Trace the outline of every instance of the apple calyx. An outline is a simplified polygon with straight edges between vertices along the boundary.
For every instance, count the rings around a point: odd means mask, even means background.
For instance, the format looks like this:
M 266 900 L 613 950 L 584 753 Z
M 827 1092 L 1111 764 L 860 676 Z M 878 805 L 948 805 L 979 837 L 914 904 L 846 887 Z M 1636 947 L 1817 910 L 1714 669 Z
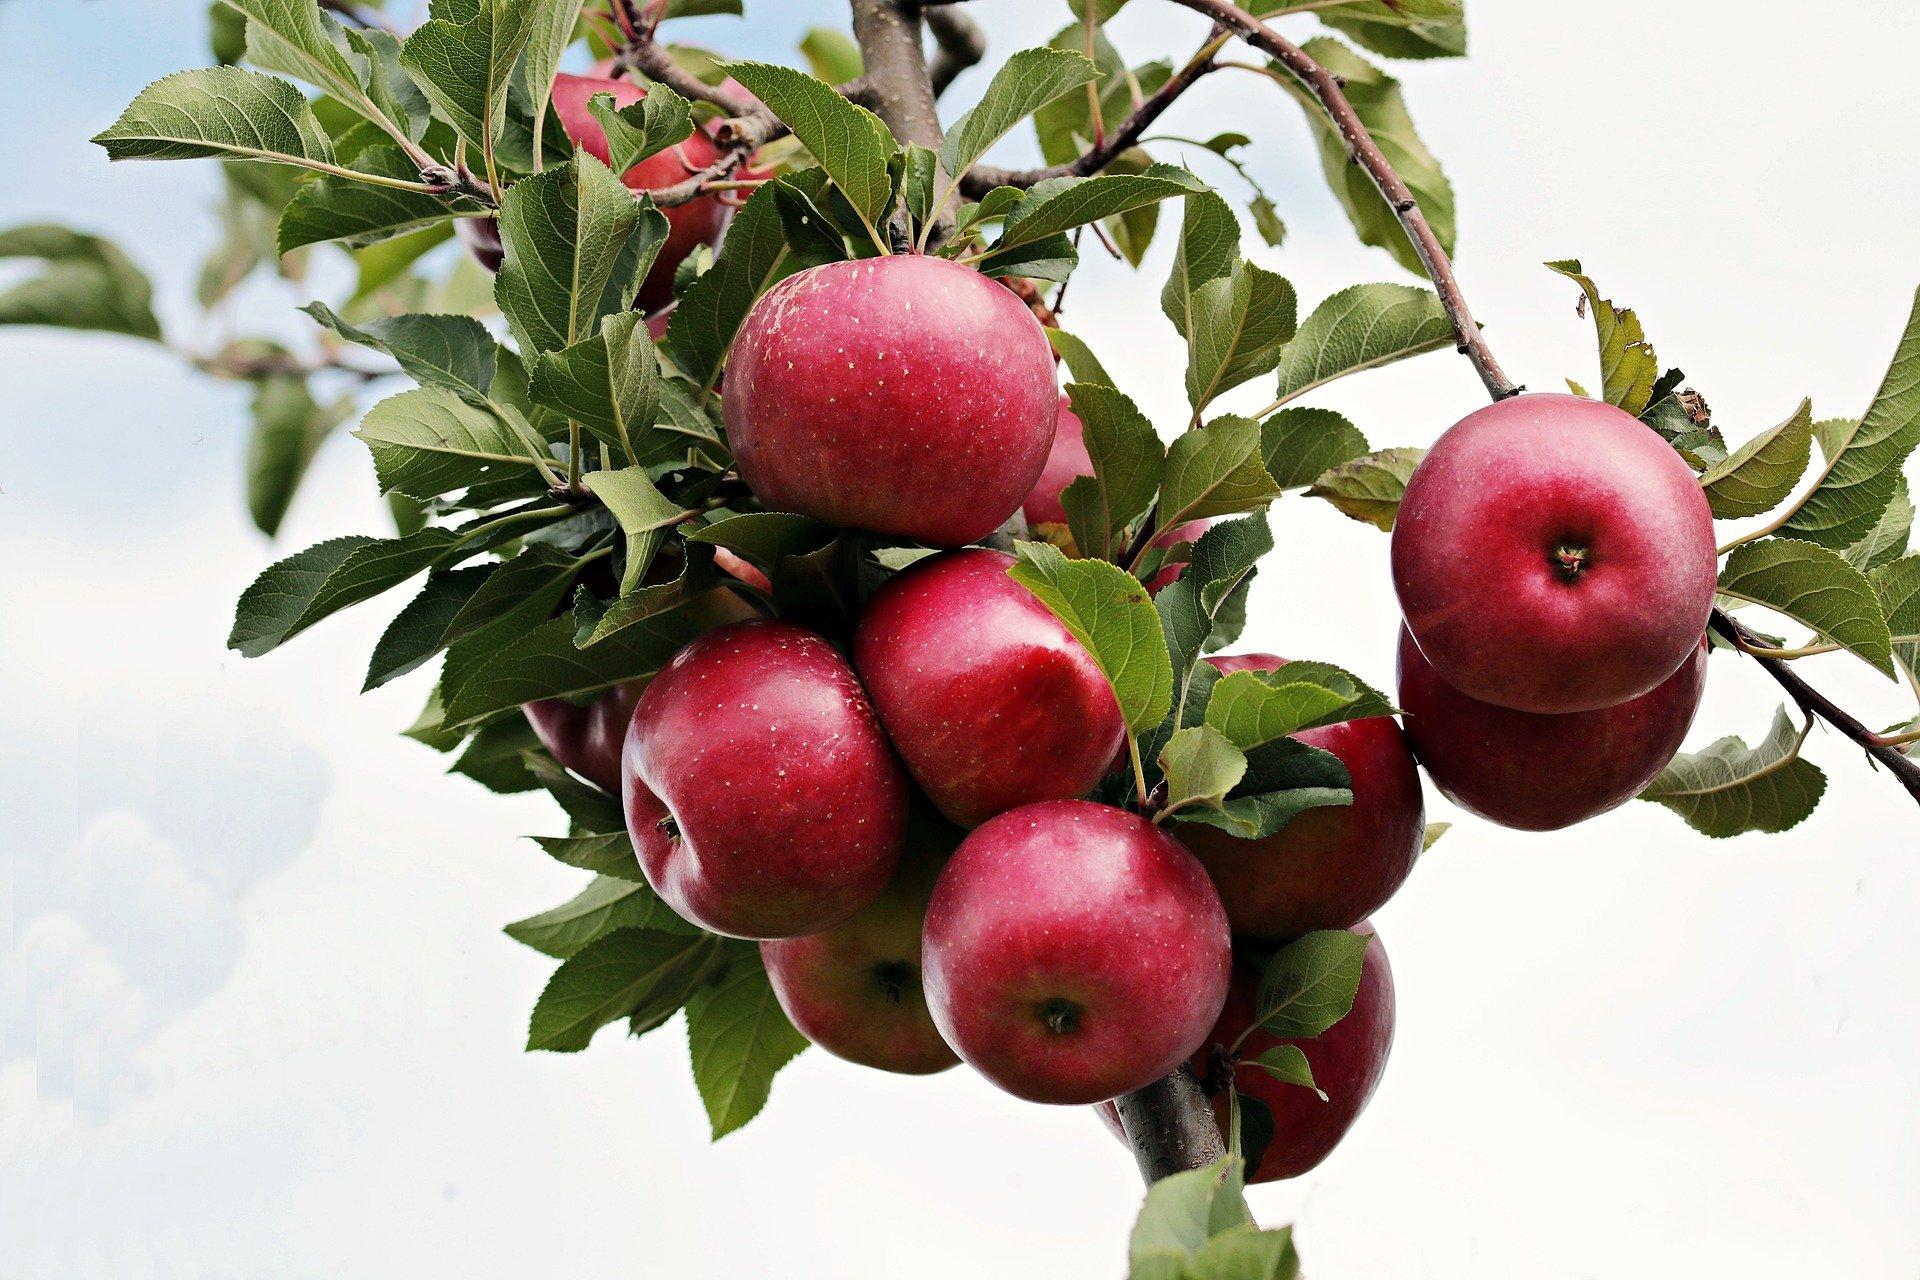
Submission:
M 1561 578 L 1568 583 L 1577 582 L 1590 560 L 1591 552 L 1589 548 L 1568 542 L 1561 542 L 1555 546 L 1550 556 L 1550 560 Z
M 1083 1011 L 1082 1006 L 1075 1002 L 1064 998 L 1053 998 L 1042 1003 L 1037 1010 L 1041 1019 L 1051 1033 L 1058 1035 L 1070 1035 L 1078 1029 Z

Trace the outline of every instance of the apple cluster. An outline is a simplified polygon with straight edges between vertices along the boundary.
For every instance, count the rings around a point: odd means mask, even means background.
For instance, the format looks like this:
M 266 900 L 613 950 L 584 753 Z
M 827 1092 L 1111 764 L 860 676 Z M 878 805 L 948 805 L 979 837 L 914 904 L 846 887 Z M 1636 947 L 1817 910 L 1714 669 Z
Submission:
M 1352 779 L 1353 805 L 1305 811 L 1274 835 L 1245 840 L 1199 824 L 1171 832 L 1135 812 L 1086 799 L 1128 759 L 1127 728 L 1108 676 L 1058 617 L 1008 574 L 1014 557 L 976 544 L 1022 509 L 1040 535 L 1067 542 L 1060 491 L 1092 468 L 1078 420 L 1063 402 L 1045 332 L 1016 294 L 969 268 L 933 257 L 897 255 L 815 266 L 777 282 L 747 314 L 728 361 L 722 411 L 741 474 L 765 506 L 936 549 L 887 579 L 867 600 L 845 650 L 796 622 L 762 617 L 717 628 L 688 643 L 644 688 L 624 687 L 585 707 L 553 700 L 526 710 L 558 762 L 621 796 L 632 841 L 651 886 L 676 913 L 712 932 L 758 941 L 774 991 L 797 1029 L 838 1056 L 887 1071 L 930 1074 L 963 1060 L 1015 1096 L 1053 1104 L 1104 1104 L 1189 1062 L 1218 1097 L 1223 1127 L 1232 1091 L 1261 1100 L 1279 1123 L 1253 1176 L 1291 1177 L 1325 1158 L 1374 1092 L 1391 1042 L 1394 998 L 1384 951 L 1365 921 L 1408 876 L 1425 834 L 1420 781 L 1403 731 L 1389 717 L 1304 729 L 1298 739 L 1336 755 Z M 1299 1040 L 1315 1087 L 1280 1081 L 1252 1064 L 1282 1041 L 1256 1026 L 1257 959 L 1311 931 L 1353 929 L 1370 937 L 1352 1012 L 1321 1036 Z M 1198 521 L 1163 533 L 1155 592 L 1181 575 L 1181 552 L 1206 526 Z M 1220 673 L 1275 670 L 1283 659 L 1261 654 L 1209 659 Z M 764 591 L 765 574 L 732 555 L 720 566 Z

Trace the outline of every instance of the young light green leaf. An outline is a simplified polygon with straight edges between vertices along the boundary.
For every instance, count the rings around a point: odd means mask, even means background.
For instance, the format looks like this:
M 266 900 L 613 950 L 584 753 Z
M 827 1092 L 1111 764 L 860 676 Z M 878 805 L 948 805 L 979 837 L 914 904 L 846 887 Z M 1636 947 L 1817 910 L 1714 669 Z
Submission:
M 673 935 L 691 935 L 699 932 L 668 909 L 642 878 L 597 875 L 578 895 L 560 906 L 506 926 L 504 931 L 517 941 L 556 959 L 568 958 L 603 937 L 621 929 L 645 929 Z M 586 839 L 604 841 L 610 837 L 600 836 Z
M 1168 650 L 1151 597 L 1135 578 L 1113 564 L 1096 560 L 1068 560 L 1058 549 L 1044 543 L 1016 542 L 1019 560 L 1008 573 L 1052 611 L 1095 659 L 1112 686 L 1129 730 L 1137 735 L 1157 726 L 1165 717 L 1172 703 L 1172 674 Z
M 1296 1085 L 1313 1090 L 1323 1102 L 1328 1100 L 1328 1095 L 1315 1084 L 1309 1061 L 1297 1045 L 1281 1043 L 1252 1061 L 1251 1065 L 1282 1082 Z
M 1270 1034 L 1285 1040 L 1317 1037 L 1349 1013 L 1359 984 L 1369 937 L 1346 930 L 1325 930 L 1309 933 L 1278 950 L 1262 973 L 1256 1001 L 1256 1022 Z
M 1093 477 L 1076 479 L 1062 497 L 1076 547 L 1082 556 L 1111 559 L 1116 551 L 1115 536 L 1149 508 L 1160 485 L 1166 452 L 1151 424 L 1128 397 L 1109 386 L 1076 382 L 1067 387 L 1070 405 L 1082 424 L 1084 442 L 1094 469 Z
M 531 1015 L 527 1049 L 566 1052 L 584 1051 L 599 1028 L 640 1012 L 675 1008 L 694 993 L 699 978 L 721 944 L 713 935 L 664 932 L 645 928 L 621 928 L 572 953 L 549 980 Z
M 1422 853 L 1431 849 L 1451 828 L 1452 824 L 1447 822 L 1434 822 L 1426 824 L 1422 844 Z
M 1242 840 L 1258 840 L 1277 833 L 1301 813 L 1310 809 L 1351 805 L 1354 800 L 1351 775 L 1339 758 L 1326 751 L 1289 738 L 1279 738 L 1247 752 L 1248 774 L 1224 803 L 1215 809 L 1197 808 L 1184 811 L 1176 820 L 1210 825 Z
M 1778 426 L 1753 438 L 1699 477 L 1715 518 L 1730 519 L 1763 514 L 1784 501 L 1806 469 L 1812 445 L 1811 400 L 1803 400 L 1792 416 Z
M 1212 728 L 1202 725 L 1178 730 L 1169 739 L 1159 755 L 1159 763 L 1167 783 L 1165 808 L 1170 811 L 1197 805 L 1218 809 L 1247 772 L 1247 758 L 1234 743 Z
M 400 54 L 401 64 L 411 73 L 435 109 L 471 147 L 491 160 L 506 119 L 508 88 L 515 64 L 527 46 L 536 18 L 545 25 L 553 22 L 553 0 L 477 0 L 469 17 L 457 22 L 437 17 L 417 28 L 406 40 Z M 558 50 L 545 49 L 541 57 L 552 56 L 557 66 Z
M 1180 1280 L 1188 1274 L 1185 1268 L 1215 1234 L 1247 1221 L 1238 1163 L 1229 1158 L 1207 1167 L 1173 1174 L 1152 1184 L 1129 1238 L 1129 1260 L 1135 1280 L 1150 1276 Z
M 498 345 L 485 327 L 471 317 L 450 315 L 405 315 L 376 318 L 359 325 L 350 324 L 317 300 L 301 309 L 345 339 L 389 355 L 421 385 L 443 387 L 476 404 L 485 404 L 494 375 Z
M 799 43 L 799 50 L 814 77 L 828 84 L 840 84 L 857 78 L 864 72 L 864 59 L 859 46 L 850 35 L 833 28 L 817 27 L 808 30 Z
M 314 401 L 304 377 L 278 376 L 263 380 L 256 388 L 251 407 L 253 426 L 249 438 L 246 462 L 246 493 L 249 512 L 257 529 L 271 537 L 275 535 L 319 446 L 351 413 L 354 406 L 350 396 L 323 407 Z
M 735 216 L 713 267 L 690 284 L 671 317 L 665 346 L 677 366 L 698 385 L 709 388 L 716 381 L 722 363 L 742 321 L 762 291 L 770 285 L 788 254 L 773 183 L 754 192 Z
M 1302 48 L 1335 75 L 1343 77 L 1346 96 L 1385 157 L 1410 188 L 1441 245 L 1451 254 L 1455 238 L 1455 200 L 1449 181 L 1414 126 L 1397 81 L 1336 39 L 1322 37 L 1307 41 Z M 1363 168 L 1353 163 L 1344 137 L 1304 86 L 1288 76 L 1280 82 L 1301 104 L 1318 141 L 1325 178 L 1347 212 L 1362 243 L 1387 249 L 1406 270 L 1424 275 L 1424 269 L 1397 216 Z
M 1316 479 L 1306 492 L 1308 496 L 1324 498 L 1350 517 L 1372 524 L 1385 531 L 1391 531 L 1408 480 L 1427 452 L 1422 448 L 1395 447 L 1363 455 L 1331 468 Z
M 1206 710 L 1206 722 L 1245 752 L 1305 729 L 1348 720 L 1393 714 L 1392 703 L 1358 678 L 1328 663 L 1293 662 L 1271 672 L 1241 671 L 1225 676 L 1215 687 Z
M 636 164 L 687 139 L 692 133 L 691 103 L 664 85 L 649 85 L 646 97 L 623 108 L 615 108 L 611 94 L 597 94 L 589 101 L 589 110 L 604 129 L 608 143 L 610 169 L 617 174 L 625 174 Z
M 301 91 L 285 81 L 233 67 L 217 67 L 179 73 L 159 80 L 142 91 L 113 125 L 93 138 L 113 160 L 150 160 L 212 158 L 264 160 L 326 171 L 335 169 L 332 145 Z
M 1264 466 L 1260 426 L 1247 418 L 1225 417 L 1178 436 L 1167 451 L 1158 515 L 1163 528 L 1176 528 L 1190 521 L 1257 510 L 1281 493 Z
M 765 1107 L 775 1074 L 809 1045 L 807 1040 L 791 1024 L 775 996 L 755 947 L 740 945 L 723 979 L 695 993 L 687 1006 L 688 1039 L 695 1080 L 710 1119 L 712 1137 L 717 1140 L 749 1122 Z
M 1596 329 L 1603 380 L 1602 392 L 1605 401 L 1637 417 L 1648 410 L 1659 374 L 1658 359 L 1636 314 L 1605 299 L 1576 259 L 1548 262 L 1548 268 L 1576 282 L 1581 288 Z
M 1240 262 L 1225 276 L 1202 284 L 1193 298 L 1187 335 L 1189 353 L 1186 386 L 1189 402 L 1197 412 L 1220 394 L 1274 368 L 1281 357 L 1281 346 L 1295 335 L 1297 303 L 1294 287 L 1283 277 L 1247 262 Z
M 427 228 L 446 224 L 477 206 L 424 193 L 398 189 L 348 176 L 324 175 L 300 186 L 281 214 L 277 235 L 278 249 L 284 254 L 314 243 L 340 241 L 350 248 L 361 248 Z M 396 147 L 371 147 L 354 158 L 355 171 L 401 181 L 419 178 L 413 163 Z
M 1288 1227 L 1266 1230 L 1248 1224 L 1228 1229 L 1212 1237 L 1193 1260 L 1187 1273 L 1191 1280 L 1297 1280 L 1300 1273 L 1298 1256 Z
M 1735 547 L 1722 570 L 1718 589 L 1722 594 L 1765 607 L 1813 629 L 1825 639 L 1846 647 L 1891 678 L 1895 676 L 1891 648 L 1891 634 L 1879 603 L 1865 576 L 1836 552 L 1808 541 L 1775 537 Z
M 658 356 L 640 312 L 626 311 L 605 317 L 597 334 L 558 352 L 536 354 L 531 367 L 531 394 L 535 400 L 583 426 L 596 437 L 638 464 L 647 452 L 647 438 L 660 407 L 660 377 Z
M 1278 401 L 1290 401 L 1339 378 L 1452 345 L 1455 341 L 1451 324 L 1437 296 L 1429 289 L 1397 284 L 1361 284 L 1337 292 L 1319 304 L 1282 351 L 1278 365 Z
M 515 183 L 502 201 L 500 221 L 505 258 L 497 279 L 495 297 L 521 345 L 523 357 L 535 352 L 557 351 L 592 336 L 604 315 L 628 310 L 638 281 L 666 233 L 665 217 L 632 195 L 603 163 L 581 150 L 573 163 Z
M 496 410 L 477 406 L 442 387 L 425 387 L 383 400 L 368 412 L 355 434 L 371 451 L 382 492 L 399 491 L 422 501 L 524 470 L 530 491 L 540 487 L 535 458 L 526 440 Z
M 588 473 L 582 483 L 602 501 L 618 520 L 626 537 L 625 567 L 621 583 L 623 596 L 637 590 L 668 530 L 691 514 L 660 492 L 643 467 L 631 467 L 619 470 L 601 470 Z
M 1826 788 L 1825 773 L 1799 755 L 1804 736 L 1783 708 L 1778 710 L 1767 738 L 1751 749 L 1738 736 L 1723 737 L 1698 753 L 1680 753 L 1638 798 L 1661 804 L 1681 816 L 1694 829 L 1712 838 L 1725 838 L 1750 831 L 1776 833 L 1792 828 L 1813 812 Z
M 158 341 L 163 333 L 152 309 L 152 287 L 146 275 L 109 241 L 50 224 L 31 224 L 0 231 L 0 260 L 14 258 L 40 259 L 46 267 L 0 290 L 0 325 L 38 325 L 116 333 Z
M 1328 409 L 1297 407 L 1280 410 L 1261 424 L 1262 457 L 1269 473 L 1282 490 L 1304 488 L 1335 467 L 1363 456 L 1369 447 L 1364 434 L 1343 415 Z
M 1158 164 L 1139 174 L 1109 174 L 1092 177 L 1063 177 L 1047 179 L 1035 185 L 1007 215 L 1001 236 L 987 252 L 989 259 L 1024 246 L 1033 245 L 1074 228 L 1133 209 L 1178 196 L 1192 196 L 1211 192 L 1200 180 L 1184 168 Z
M 241 595 L 227 645 L 249 657 L 261 656 L 330 614 L 375 596 L 427 570 L 448 552 L 456 536 L 444 529 L 430 528 L 400 539 L 385 540 L 361 536 L 341 537 L 312 546 L 265 569 Z
M 959 118 L 946 133 L 939 157 L 948 181 L 956 184 L 994 144 L 1022 121 L 1053 100 L 1094 80 L 1098 74 L 1094 63 L 1082 54 L 1043 46 L 1017 51 L 999 68 L 978 104 Z
M 831 86 L 792 68 L 756 62 L 728 63 L 729 72 L 793 130 L 870 227 L 878 227 L 894 194 L 888 166 L 896 147 L 886 125 L 871 112 L 850 102 Z
M 1841 551 L 1868 535 L 1890 503 L 1903 466 L 1920 441 L 1920 292 L 1916 292 L 1914 305 L 1893 360 L 1870 408 L 1858 423 L 1822 423 L 1822 427 L 1838 428 L 1831 438 L 1821 438 L 1830 463 L 1824 475 L 1781 530 L 1785 534 Z

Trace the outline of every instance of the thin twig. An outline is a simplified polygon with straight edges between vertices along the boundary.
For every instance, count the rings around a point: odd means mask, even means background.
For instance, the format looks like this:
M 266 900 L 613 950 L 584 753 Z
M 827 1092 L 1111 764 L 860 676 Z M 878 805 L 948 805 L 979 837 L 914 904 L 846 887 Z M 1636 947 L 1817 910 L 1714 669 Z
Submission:
M 939 97 L 961 73 L 980 62 L 987 52 L 987 41 L 983 31 L 970 15 L 951 7 L 937 7 L 926 11 L 923 18 L 936 46 L 935 56 L 928 70 L 934 96 Z

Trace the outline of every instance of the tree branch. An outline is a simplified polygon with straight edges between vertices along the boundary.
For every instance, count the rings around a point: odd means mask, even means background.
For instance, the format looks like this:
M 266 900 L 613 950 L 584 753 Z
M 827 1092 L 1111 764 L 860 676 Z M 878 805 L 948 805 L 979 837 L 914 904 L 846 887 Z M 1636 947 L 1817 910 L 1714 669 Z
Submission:
M 1156 120 L 1197 81 L 1218 68 L 1215 57 L 1233 33 L 1217 24 L 1213 35 L 1167 83 L 1146 99 L 1102 140 L 1080 156 L 1064 164 L 1028 170 L 1010 170 L 977 165 L 962 183 L 964 193 L 976 199 L 998 185 L 1027 188 L 1050 178 L 1065 176 L 1088 176 L 1096 173 L 1135 145 Z
M 901 143 L 915 143 L 937 151 L 944 135 L 937 114 L 933 84 L 922 42 L 921 9 L 910 0 L 851 0 L 853 34 L 863 53 L 865 90 L 872 96 L 871 107 Z
M 1142 1177 L 1149 1184 L 1174 1173 L 1206 1167 L 1221 1160 L 1227 1152 L 1216 1118 L 1202 1085 L 1185 1064 L 1166 1077 L 1116 1100 L 1115 1105 L 1123 1130 L 1139 1164 Z
M 977 64 L 984 58 L 987 48 L 986 34 L 972 17 L 956 7 L 940 6 L 925 8 L 923 3 L 925 23 L 935 42 L 936 54 L 930 68 L 930 78 L 934 95 L 937 99 L 962 72 Z

